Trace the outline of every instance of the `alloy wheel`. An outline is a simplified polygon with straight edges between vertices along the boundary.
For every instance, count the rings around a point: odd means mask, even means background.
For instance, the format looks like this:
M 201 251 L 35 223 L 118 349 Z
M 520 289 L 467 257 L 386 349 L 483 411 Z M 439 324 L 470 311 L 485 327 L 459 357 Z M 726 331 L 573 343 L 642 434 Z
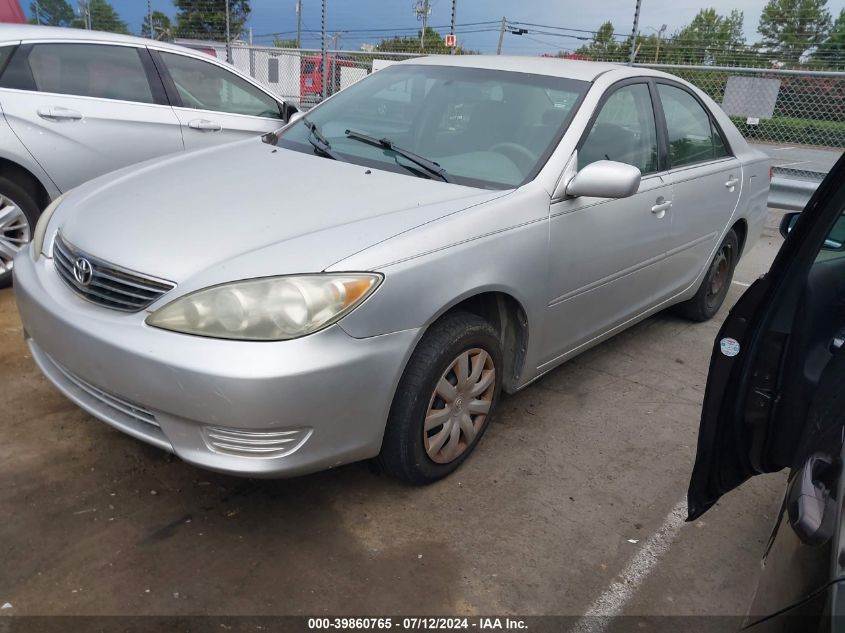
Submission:
M 28 219 L 20 206 L 10 199 L 0 194 L 0 275 L 8 274 L 12 269 L 14 256 L 31 240 L 31 229 Z
M 443 464 L 452 462 L 464 453 L 471 445 L 485 424 L 489 415 L 495 391 L 496 371 L 492 356 L 482 349 L 474 348 L 460 353 L 449 365 L 440 378 L 431 397 L 425 418 L 423 436 L 426 453 L 432 461 Z

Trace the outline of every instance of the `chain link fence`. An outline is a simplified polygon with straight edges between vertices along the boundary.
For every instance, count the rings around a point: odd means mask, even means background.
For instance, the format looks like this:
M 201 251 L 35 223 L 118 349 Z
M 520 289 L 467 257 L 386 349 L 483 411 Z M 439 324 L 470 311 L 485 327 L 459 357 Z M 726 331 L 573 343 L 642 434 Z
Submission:
M 845 148 L 845 72 L 745 68 L 741 67 L 695 66 L 660 64 L 635 64 L 642 67 L 659 69 L 683 78 L 700 88 L 722 106 L 746 138 L 756 142 L 781 143 L 832 148 Z M 421 53 L 328 51 L 324 59 L 320 50 L 295 49 L 247 45 L 233 42 L 228 52 L 224 43 L 193 40 L 176 40 L 180 44 L 204 51 L 225 60 L 228 54 L 236 67 L 263 83 L 281 97 L 303 109 L 307 109 L 372 72 L 397 61 L 417 57 Z

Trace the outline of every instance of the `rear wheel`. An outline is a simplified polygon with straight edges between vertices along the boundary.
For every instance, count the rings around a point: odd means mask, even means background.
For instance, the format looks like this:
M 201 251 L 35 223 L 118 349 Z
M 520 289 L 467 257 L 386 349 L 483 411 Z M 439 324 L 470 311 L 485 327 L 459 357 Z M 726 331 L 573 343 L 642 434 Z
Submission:
M 410 483 L 419 484 L 431 483 L 452 473 L 472 452 L 491 421 L 501 388 L 502 355 L 496 330 L 484 319 L 466 312 L 457 312 L 441 318 L 424 336 L 410 359 L 395 395 L 377 463 L 382 471 Z
M 40 213 L 38 206 L 29 193 L 15 183 L 5 178 L 0 177 L 0 288 L 10 286 L 12 279 L 13 257 L 31 240 L 37 219 Z
M 674 308 L 679 314 L 692 320 L 701 322 L 711 319 L 722 305 L 731 285 L 734 271 L 739 256 L 739 242 L 735 231 L 731 229 L 727 233 L 715 255 L 695 296 L 689 300 L 678 305 Z

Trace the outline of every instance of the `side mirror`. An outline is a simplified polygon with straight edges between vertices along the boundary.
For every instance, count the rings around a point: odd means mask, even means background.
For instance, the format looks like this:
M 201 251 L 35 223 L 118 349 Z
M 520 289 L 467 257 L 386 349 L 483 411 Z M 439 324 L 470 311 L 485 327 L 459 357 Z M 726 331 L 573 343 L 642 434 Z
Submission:
M 797 221 L 800 215 L 800 212 L 795 212 L 791 213 L 788 213 L 784 215 L 780 223 L 779 230 L 780 234 L 785 238 L 786 238 L 793 228 Z
M 566 194 L 573 197 L 625 198 L 635 194 L 639 187 L 641 179 L 641 173 L 639 169 L 633 166 L 615 161 L 602 160 L 590 164 L 579 170 L 566 186 Z

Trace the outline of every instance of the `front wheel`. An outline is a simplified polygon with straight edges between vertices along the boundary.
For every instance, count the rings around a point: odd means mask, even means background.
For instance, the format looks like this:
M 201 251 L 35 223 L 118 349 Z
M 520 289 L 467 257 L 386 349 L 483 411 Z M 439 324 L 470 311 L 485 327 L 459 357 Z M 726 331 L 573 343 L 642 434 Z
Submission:
M 735 231 L 731 229 L 727 233 L 715 255 L 695 296 L 689 300 L 679 304 L 675 308 L 676 312 L 685 317 L 694 321 L 702 322 L 711 319 L 723 304 L 731 285 L 734 271 L 739 255 L 739 242 Z
M 496 329 L 483 319 L 467 312 L 457 312 L 445 316 L 429 329 L 410 358 L 393 401 L 380 454 L 376 461 L 380 469 L 393 476 L 414 484 L 431 483 L 446 476 L 458 468 L 474 449 L 490 422 L 501 390 L 502 353 Z
M 0 176 L 0 288 L 10 286 L 12 279 L 13 257 L 25 246 L 30 242 L 39 214 L 39 207 L 27 192 L 15 183 Z

